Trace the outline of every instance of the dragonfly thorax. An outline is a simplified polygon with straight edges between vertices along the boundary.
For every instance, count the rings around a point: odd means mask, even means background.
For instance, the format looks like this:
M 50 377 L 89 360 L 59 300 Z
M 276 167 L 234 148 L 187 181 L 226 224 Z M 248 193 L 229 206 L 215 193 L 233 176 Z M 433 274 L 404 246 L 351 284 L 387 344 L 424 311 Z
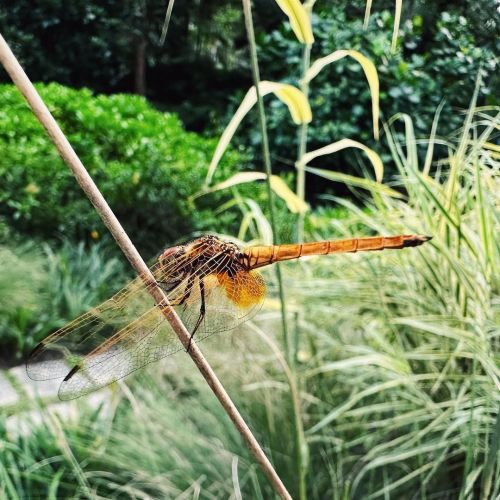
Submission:
M 168 271 L 169 276 L 176 275 L 179 277 L 192 273 L 202 277 L 210 274 L 227 273 L 231 276 L 241 270 L 247 270 L 247 264 L 245 259 L 245 255 L 236 244 L 224 241 L 212 235 L 206 235 L 186 245 L 172 247 L 165 250 L 158 259 L 162 270 Z

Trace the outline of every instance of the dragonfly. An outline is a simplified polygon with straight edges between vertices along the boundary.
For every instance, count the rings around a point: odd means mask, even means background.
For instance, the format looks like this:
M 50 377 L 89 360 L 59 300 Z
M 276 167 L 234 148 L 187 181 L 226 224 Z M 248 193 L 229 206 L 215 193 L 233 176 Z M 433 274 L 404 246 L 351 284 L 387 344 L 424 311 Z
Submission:
M 137 277 L 109 299 L 48 336 L 34 348 L 27 361 L 27 375 L 34 380 L 62 379 L 58 395 L 61 400 L 70 400 L 90 393 L 108 385 L 151 363 L 185 349 L 162 312 L 162 303 L 151 306 L 152 298 L 147 288 L 158 285 L 163 291 L 170 306 L 174 308 L 190 334 L 189 350 L 192 340 L 197 342 L 214 334 L 234 329 L 254 316 L 259 310 L 266 295 L 266 284 L 258 269 L 275 263 L 304 257 L 340 253 L 416 247 L 430 240 L 429 236 L 415 235 L 379 236 L 295 244 L 255 246 L 244 249 L 235 244 L 212 235 L 206 235 L 184 245 L 174 246 L 163 251 L 150 268 L 155 281 L 148 284 L 142 277 Z

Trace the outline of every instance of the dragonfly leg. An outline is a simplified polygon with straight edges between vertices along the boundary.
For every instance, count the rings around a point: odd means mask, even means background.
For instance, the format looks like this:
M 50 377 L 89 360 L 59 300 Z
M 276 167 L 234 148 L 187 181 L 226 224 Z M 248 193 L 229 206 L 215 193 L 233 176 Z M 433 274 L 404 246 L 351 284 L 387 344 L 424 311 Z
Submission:
M 203 279 L 200 279 L 199 283 L 201 300 L 200 313 L 195 326 L 191 334 L 188 345 L 185 352 L 189 352 L 191 345 L 192 340 L 196 332 L 199 327 L 205 316 L 206 309 L 205 300 L 205 289 Z
M 186 302 L 189 298 L 192 292 L 194 284 L 195 276 L 193 273 L 188 279 L 188 281 L 184 292 L 179 302 L 174 305 L 184 305 L 184 309 L 186 306 Z
M 175 306 L 185 305 L 186 302 L 189 298 L 191 294 L 195 279 L 195 275 L 190 275 L 182 296 L 178 297 L 171 298 L 169 299 L 170 305 Z M 172 287 L 169 291 L 173 290 L 177 286 L 183 281 L 181 280 Z M 162 287 L 161 282 L 159 282 L 160 287 Z
M 182 283 L 182 282 L 185 278 L 187 273 L 186 272 L 182 272 L 179 278 L 173 281 L 159 280 L 157 280 L 157 283 L 164 292 L 169 293 Z

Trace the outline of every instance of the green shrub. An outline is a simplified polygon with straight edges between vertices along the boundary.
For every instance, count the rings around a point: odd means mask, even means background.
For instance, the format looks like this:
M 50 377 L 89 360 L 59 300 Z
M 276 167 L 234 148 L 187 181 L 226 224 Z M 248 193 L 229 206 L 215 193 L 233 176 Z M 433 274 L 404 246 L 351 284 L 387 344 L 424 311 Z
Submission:
M 76 90 L 55 84 L 45 86 L 39 84 L 38 89 L 73 146 L 132 239 L 142 248 L 157 253 L 164 245 L 197 230 L 218 230 L 229 227 L 232 220 L 230 214 L 215 218 L 209 208 L 223 200 L 222 195 L 199 198 L 198 207 L 188 201 L 188 197 L 200 189 L 216 142 L 185 131 L 175 115 L 157 112 L 143 98 L 129 95 L 95 96 L 87 89 Z M 98 216 L 76 182 L 67 166 L 63 164 L 55 148 L 15 88 L 9 85 L 1 85 L 0 90 L 0 176 L 2 183 L 0 190 L 0 212 L 15 229 L 49 238 L 59 233 L 72 237 L 80 237 L 103 232 L 104 228 Z M 223 179 L 231 174 L 240 158 L 235 152 L 228 152 L 218 173 Z

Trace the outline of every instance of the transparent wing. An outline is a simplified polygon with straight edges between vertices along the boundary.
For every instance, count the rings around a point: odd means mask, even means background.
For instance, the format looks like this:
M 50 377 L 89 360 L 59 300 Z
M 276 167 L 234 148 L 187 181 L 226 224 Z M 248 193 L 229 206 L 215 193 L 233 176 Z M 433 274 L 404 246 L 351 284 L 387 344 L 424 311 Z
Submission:
M 88 393 L 121 378 L 147 364 L 158 360 L 184 348 L 157 306 L 151 307 L 153 301 L 142 280 L 137 278 L 106 302 L 86 313 L 45 339 L 31 354 L 27 364 L 28 375 L 35 380 L 64 378 L 60 391 L 60 399 L 71 399 Z M 265 285 L 260 275 L 255 272 L 236 272 L 229 262 L 223 273 L 214 265 L 215 259 L 190 274 L 182 273 L 188 261 L 172 263 L 168 268 L 162 268 L 157 264 L 151 268 L 153 274 L 166 290 L 169 301 L 180 316 L 189 332 L 195 332 L 194 340 L 199 341 L 215 333 L 231 329 L 255 314 L 260 307 L 265 295 Z
M 158 360 L 181 349 L 182 345 L 164 318 L 160 310 L 155 306 L 146 313 L 122 329 L 96 350 L 77 361 L 71 371 L 67 370 L 67 374 L 60 386 L 59 393 L 59 398 L 63 400 L 69 400 L 85 395 L 122 378 L 145 365 Z
M 198 321 L 201 321 L 193 338 L 199 341 L 215 333 L 233 329 L 256 314 L 259 310 L 265 297 L 266 288 L 264 281 L 258 271 L 239 272 L 232 276 L 226 273 L 211 274 L 201 279 L 196 278 L 191 295 L 184 305 L 176 308 L 178 313 L 189 332 L 193 332 L 196 327 Z M 206 312 L 200 320 L 203 298 L 205 294 L 205 306 Z M 199 281 L 203 281 L 203 287 L 199 286 Z
M 116 333 L 124 328 L 153 306 L 154 302 L 142 278 L 137 277 L 107 301 L 83 314 L 67 325 L 50 335 L 39 344 L 29 356 L 27 364 L 27 372 L 29 377 L 35 380 L 46 380 L 63 378 L 80 359 L 100 346 Z M 189 261 L 186 257 L 163 267 L 158 261 L 150 269 L 154 277 L 170 290 L 182 277 L 182 270 Z
M 157 361 L 182 349 L 183 346 L 158 307 L 155 306 L 142 316 L 115 334 L 93 352 L 78 361 L 62 382 L 59 392 L 60 399 L 65 400 L 73 399 L 94 391 L 124 377 L 150 363 Z M 190 297 L 181 304 L 173 305 L 189 332 L 197 329 L 192 341 L 197 342 L 213 334 L 231 329 L 255 314 L 261 306 L 265 290 L 264 282 L 259 274 L 245 273 L 233 279 L 220 275 L 211 275 L 193 280 L 186 279 L 171 301 L 184 299 L 187 288 L 191 288 Z M 205 296 L 205 315 L 200 319 L 203 292 Z
M 71 368 L 83 356 L 94 350 L 115 332 L 120 330 L 152 306 L 154 302 L 141 279 L 137 278 L 105 302 L 83 314 L 67 325 L 53 333 L 41 342 L 30 354 L 27 365 L 28 376 L 34 380 L 45 380 L 61 378 L 65 376 Z

